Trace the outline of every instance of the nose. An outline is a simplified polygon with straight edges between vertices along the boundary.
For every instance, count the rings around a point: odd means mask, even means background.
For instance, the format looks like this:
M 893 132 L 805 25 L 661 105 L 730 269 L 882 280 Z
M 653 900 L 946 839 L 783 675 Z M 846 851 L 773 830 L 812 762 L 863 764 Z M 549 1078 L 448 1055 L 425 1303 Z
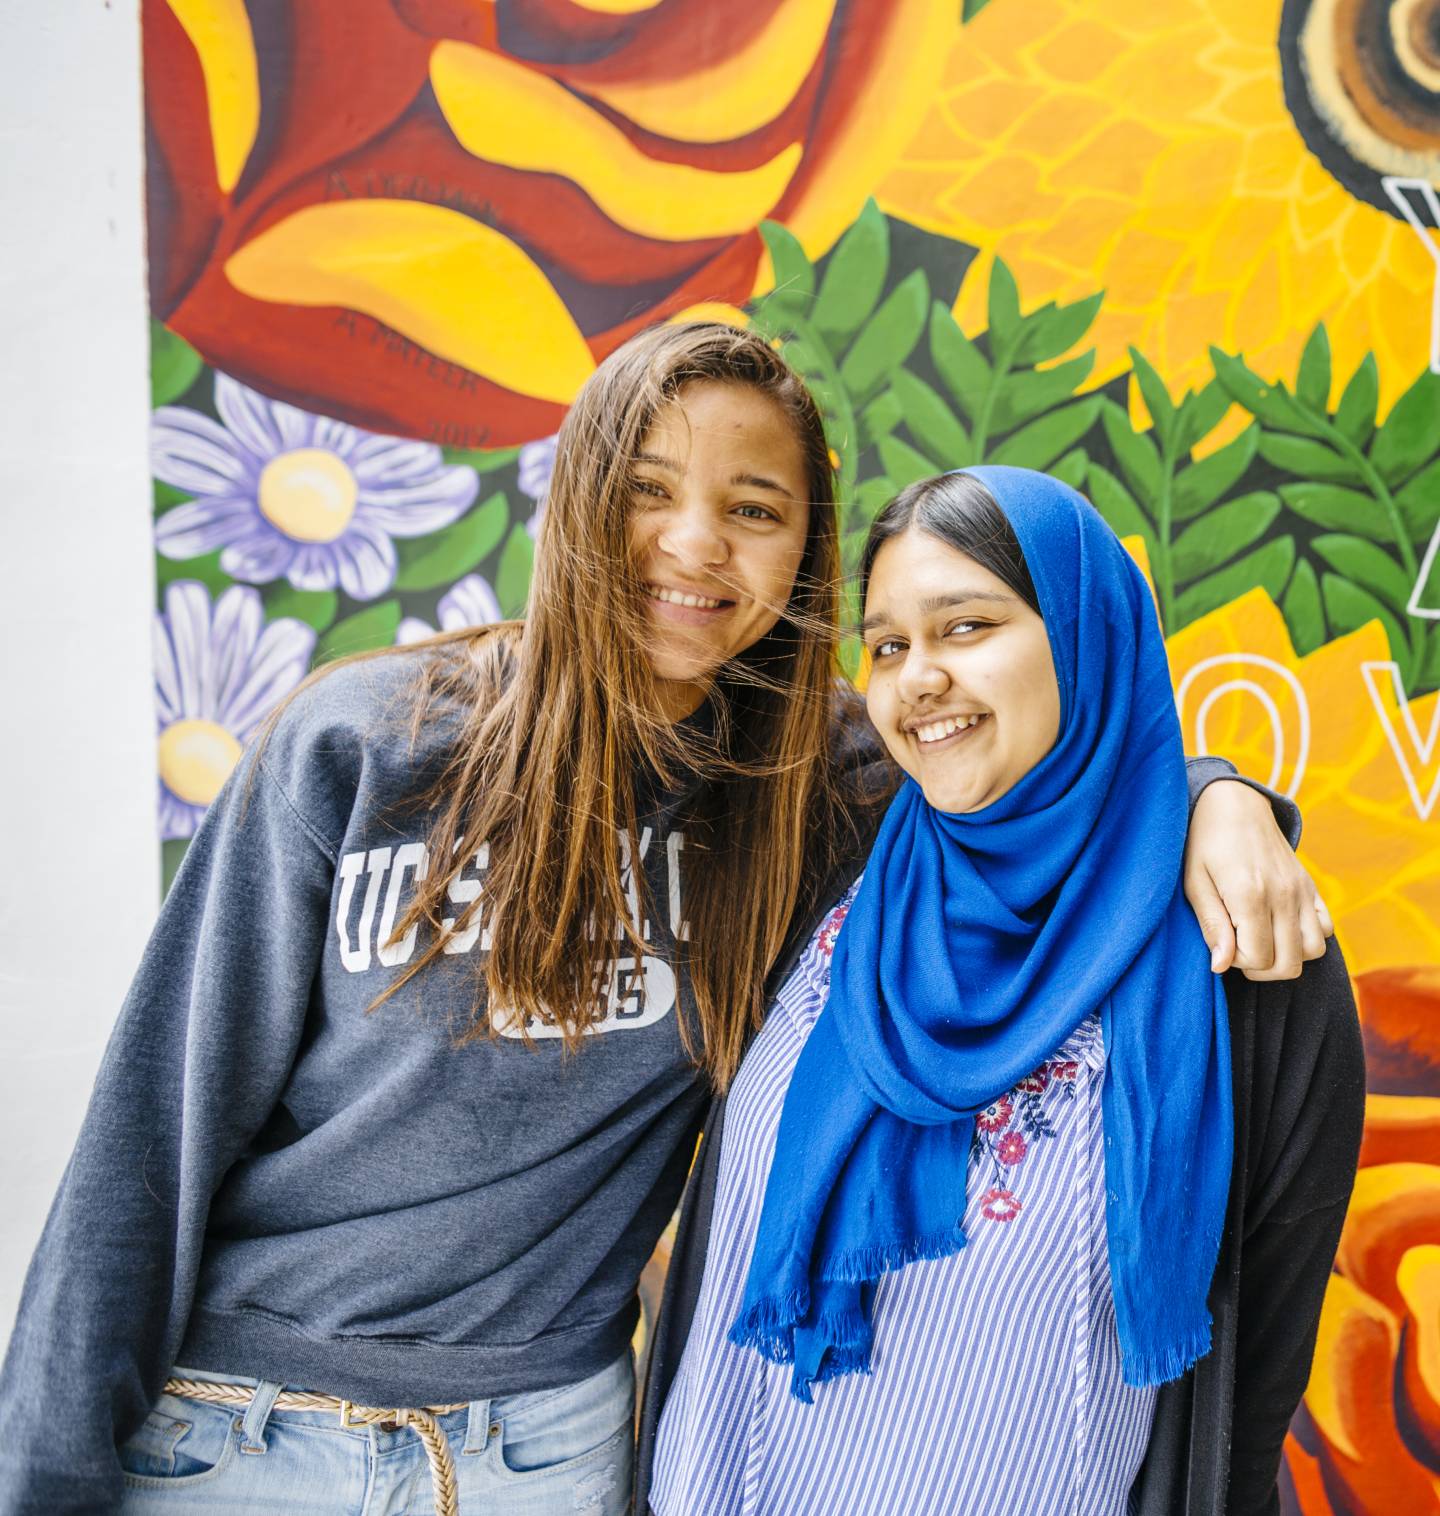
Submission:
M 696 570 L 715 568 L 724 563 L 728 554 L 726 541 L 718 530 L 710 512 L 699 503 L 692 503 L 681 500 L 667 513 L 655 539 L 658 550 L 683 569 Z
M 931 656 L 924 648 L 912 646 L 907 652 L 898 676 L 896 690 L 905 705 L 917 705 L 927 697 L 938 697 L 947 691 L 950 681 L 949 676 L 941 663 Z

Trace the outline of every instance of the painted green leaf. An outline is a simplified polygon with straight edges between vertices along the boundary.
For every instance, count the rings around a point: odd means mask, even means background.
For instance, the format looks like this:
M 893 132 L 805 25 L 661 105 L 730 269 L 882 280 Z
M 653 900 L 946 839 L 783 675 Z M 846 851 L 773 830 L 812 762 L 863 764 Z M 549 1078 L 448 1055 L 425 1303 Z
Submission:
M 1279 512 L 1282 503 L 1277 495 L 1262 490 L 1218 506 L 1178 536 L 1172 547 L 1172 563 L 1175 577 L 1188 580 L 1217 569 L 1241 551 L 1251 546 L 1264 534 Z
M 391 599 L 366 608 L 336 623 L 318 639 L 313 661 L 316 665 L 356 653 L 394 645 L 401 616 L 399 599 Z
M 1217 427 L 1233 403 L 1232 397 L 1218 379 L 1212 379 L 1200 391 L 1187 394 L 1180 405 L 1176 437 L 1176 453 L 1182 456 L 1190 452 L 1199 441 Z
M 1269 426 L 1314 436 L 1319 429 L 1316 421 L 1290 395 L 1282 384 L 1267 384 L 1249 368 L 1241 356 L 1228 354 L 1213 345 L 1209 350 L 1217 378 L 1232 398 Z
M 471 571 L 498 546 L 504 536 L 509 519 L 509 506 L 504 492 L 497 492 L 450 526 L 422 538 L 397 540 L 396 545 L 399 567 L 395 583 L 397 589 L 408 591 L 429 589 L 452 583 Z
M 523 524 L 518 523 L 512 528 L 502 553 L 497 573 L 496 594 L 506 618 L 520 617 L 524 613 L 533 569 L 534 545 Z
M 158 480 L 152 480 L 153 490 L 154 514 L 157 518 L 176 506 L 193 498 L 189 493 Z
M 971 438 L 950 407 L 934 389 L 916 375 L 902 369 L 895 373 L 889 393 L 898 402 L 906 429 L 938 468 L 955 468 L 971 463 Z
M 150 325 L 150 374 L 152 406 L 157 407 L 169 404 L 181 397 L 194 383 L 203 368 L 203 359 L 188 342 L 152 318 Z
M 866 406 L 858 418 L 859 437 L 858 444 L 861 450 L 874 446 L 878 438 L 891 432 L 903 420 L 903 407 L 894 390 L 888 388 Z
M 1164 382 L 1158 372 L 1145 356 L 1133 345 L 1128 349 L 1135 378 L 1159 438 L 1167 449 L 1173 444 L 1176 421 L 1175 407 Z
M 857 402 L 865 399 L 905 362 L 921 336 L 930 302 L 928 279 L 923 269 L 915 269 L 885 298 L 874 316 L 857 335 L 840 368 L 841 379 Z
M 481 474 L 493 472 L 512 464 L 518 459 L 521 449 L 517 447 L 498 449 L 470 449 L 454 447 L 442 447 L 442 453 L 445 463 L 469 466 Z
M 162 898 L 168 893 L 191 843 L 191 838 L 166 839 L 161 845 L 161 886 Z
M 1143 538 L 1153 562 L 1155 554 L 1155 539 L 1150 525 L 1138 504 L 1120 480 L 1103 466 L 1091 461 L 1087 471 L 1087 491 L 1092 503 L 1119 537 L 1139 535 Z
M 974 19 L 989 2 L 989 0 L 963 0 L 961 17 L 962 24 L 967 23 Z
M 1107 398 L 1101 408 L 1102 425 L 1112 450 L 1129 485 L 1146 507 L 1152 510 L 1161 493 L 1162 479 L 1160 455 L 1149 435 L 1135 432 L 1125 411 Z
M 1021 335 L 1021 319 L 1018 286 L 1007 264 L 998 255 L 994 258 L 988 290 L 987 316 L 992 352 L 1014 354 Z
M 782 355 L 789 366 L 802 375 L 812 389 L 823 382 L 830 365 L 828 355 L 822 353 L 812 341 L 803 336 L 790 336 L 783 344 Z
M 1177 521 L 1185 521 L 1205 510 L 1227 493 L 1237 482 L 1254 459 L 1260 438 L 1260 427 L 1253 422 L 1239 437 L 1207 457 L 1191 464 L 1176 476 L 1172 489 L 1172 518 Z
M 1408 531 L 1416 542 L 1427 542 L 1440 520 L 1440 459 L 1418 472 L 1394 497 Z
M 898 486 L 887 476 L 875 476 L 858 485 L 855 496 L 855 505 L 857 512 L 863 517 L 867 531 L 870 522 L 879 511 L 898 490 Z
M 156 556 L 156 582 L 158 603 L 163 604 L 164 593 L 170 584 L 186 580 L 199 581 L 215 598 L 235 582 L 219 568 L 222 550 L 188 560 L 172 560 L 161 555 Z
M 1268 462 L 1285 472 L 1305 480 L 1360 482 L 1361 477 L 1350 461 L 1322 442 L 1275 432 L 1265 432 L 1259 440 L 1259 453 Z
M 877 447 L 882 465 L 896 492 L 918 479 L 937 473 L 936 465 L 898 437 L 892 435 L 880 438 Z
M 1092 351 L 1047 370 L 1022 369 L 1007 375 L 998 386 L 991 412 L 991 429 L 996 432 L 1006 432 L 1069 398 L 1093 369 L 1095 355 Z
M 1374 428 L 1379 395 L 1379 376 L 1374 354 L 1368 354 L 1346 385 L 1335 416 L 1335 425 L 1340 432 L 1358 447 L 1363 447 L 1370 439 Z
M 1377 539 L 1388 539 L 1390 535 L 1389 519 L 1382 506 L 1369 495 L 1336 485 L 1299 481 L 1281 485 L 1279 492 L 1286 506 L 1311 524 L 1328 529 L 1338 529 Z
M 1322 645 L 1327 637 L 1318 581 L 1314 568 L 1308 560 L 1302 559 L 1298 564 L 1282 599 L 1282 608 L 1296 653 L 1302 658 Z
M 837 348 L 869 318 L 882 293 L 889 264 L 889 226 L 874 200 L 868 200 L 858 219 L 841 238 L 828 260 L 813 313 L 814 326 Z
M 1078 491 L 1083 490 L 1089 466 L 1089 455 L 1083 447 L 1077 447 L 1072 449 L 1051 465 L 1050 474 Z
M 338 594 L 332 590 L 299 590 L 285 581 L 277 581 L 261 591 L 267 619 L 293 618 L 306 623 L 318 632 L 324 632 L 334 620 L 339 602 Z
M 794 234 L 781 223 L 768 220 L 762 222 L 759 229 L 771 259 L 775 288 L 766 298 L 781 308 L 802 312 L 807 311 L 815 293 L 815 275 L 813 266 Z
M 1288 534 L 1268 542 L 1214 573 L 1193 583 L 1174 602 L 1173 617 L 1174 625 L 1166 628 L 1171 633 L 1257 587 L 1264 588 L 1271 598 L 1278 601 L 1295 561 L 1295 545 L 1293 537 Z
M 1398 564 L 1381 548 L 1369 540 L 1347 534 L 1323 534 L 1313 540 L 1311 547 L 1338 573 L 1372 591 L 1402 615 L 1412 589 L 1410 578 Z
M 991 454 L 989 461 L 996 464 L 1028 467 L 1043 470 L 1091 429 L 1098 413 L 1102 398 L 1094 396 L 1057 409 L 1013 433 Z
M 1412 651 L 1402 623 L 1390 610 L 1367 589 L 1335 574 L 1325 573 L 1321 580 L 1322 597 L 1333 638 L 1342 637 L 1378 618 L 1387 633 L 1391 655 L 1400 663 L 1407 687 L 1411 678 Z
M 1015 357 L 1018 363 L 1033 365 L 1049 361 L 1069 351 L 1085 334 L 1094 322 L 1103 298 L 1102 291 L 1083 300 L 1063 305 L 1048 303 L 1023 318 L 1023 329 Z
M 960 328 L 951 311 L 938 301 L 932 305 L 930 324 L 930 354 L 936 369 L 954 399 L 972 422 L 991 381 L 991 368 L 985 357 Z
M 1369 452 L 1370 458 L 1388 484 L 1398 484 L 1431 458 L 1440 446 L 1440 376 L 1426 370 L 1396 403 L 1375 437 Z
M 1303 350 L 1297 376 L 1296 387 L 1297 397 L 1321 412 L 1328 410 L 1329 395 L 1331 383 L 1331 351 L 1327 332 L 1323 321 L 1313 331 Z

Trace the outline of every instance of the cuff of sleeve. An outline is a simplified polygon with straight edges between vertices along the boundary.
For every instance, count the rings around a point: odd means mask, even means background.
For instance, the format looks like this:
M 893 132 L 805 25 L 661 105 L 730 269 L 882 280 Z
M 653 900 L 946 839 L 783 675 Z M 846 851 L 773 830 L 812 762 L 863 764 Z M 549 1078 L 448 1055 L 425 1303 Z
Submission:
M 1302 829 L 1302 816 L 1299 808 L 1293 800 L 1238 772 L 1232 764 L 1223 758 L 1208 756 L 1187 758 L 1187 777 L 1189 788 L 1189 808 L 1191 817 L 1199 797 L 1210 784 L 1220 780 L 1233 780 L 1251 787 L 1269 801 L 1277 824 L 1292 848 L 1298 848 Z

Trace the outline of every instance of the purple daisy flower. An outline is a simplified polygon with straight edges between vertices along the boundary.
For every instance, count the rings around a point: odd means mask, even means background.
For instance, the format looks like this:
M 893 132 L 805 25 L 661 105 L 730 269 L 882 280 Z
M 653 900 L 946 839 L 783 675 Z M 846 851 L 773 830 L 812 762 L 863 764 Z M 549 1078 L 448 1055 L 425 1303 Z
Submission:
M 469 467 L 446 465 L 438 445 L 383 436 L 264 397 L 226 375 L 216 373 L 215 404 L 224 425 L 184 407 L 162 407 L 154 413 L 151 455 L 155 477 L 195 497 L 165 513 L 156 526 L 158 550 L 171 559 L 189 559 L 222 548 L 221 569 L 230 576 L 253 584 L 285 578 L 299 590 L 341 589 L 355 600 L 373 599 L 392 587 L 398 568 L 392 538 L 421 536 L 453 523 L 472 505 L 479 478 Z
M 164 610 L 154 617 L 153 650 L 157 706 L 160 832 L 163 839 L 189 838 L 269 711 L 305 677 L 315 645 L 316 631 L 301 621 L 281 617 L 266 624 L 259 592 L 246 586 L 229 587 L 213 604 L 204 584 L 182 580 L 167 587 Z
M 526 529 L 532 539 L 536 537 L 544 514 L 546 499 L 555 464 L 558 434 L 526 444 L 521 448 L 518 460 L 518 483 L 520 490 L 535 502 L 536 509 L 526 523 Z
M 455 631 L 468 627 L 488 624 L 503 619 L 499 601 L 490 583 L 481 574 L 473 573 L 459 580 L 439 601 L 437 611 L 440 631 Z M 400 623 L 396 638 L 397 644 L 409 644 L 434 635 L 437 629 L 419 617 L 406 617 Z

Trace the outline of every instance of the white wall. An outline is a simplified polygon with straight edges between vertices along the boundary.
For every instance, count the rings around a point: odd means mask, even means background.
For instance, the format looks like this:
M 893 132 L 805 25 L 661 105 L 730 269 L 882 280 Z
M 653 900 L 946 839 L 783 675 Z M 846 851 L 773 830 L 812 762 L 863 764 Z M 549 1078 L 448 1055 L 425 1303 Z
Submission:
M 0 1343 L 7 1339 L 25 1268 L 81 1118 L 100 1053 L 158 904 L 153 693 L 148 663 L 153 590 L 146 449 L 148 398 L 142 216 L 142 148 L 138 0 L 44 0 L 8 7 L 0 69 L 0 305 L 6 320 L 0 352 L 0 503 L 5 573 L 0 578 L 0 673 L 5 735 L 0 747 L 0 1104 Z

